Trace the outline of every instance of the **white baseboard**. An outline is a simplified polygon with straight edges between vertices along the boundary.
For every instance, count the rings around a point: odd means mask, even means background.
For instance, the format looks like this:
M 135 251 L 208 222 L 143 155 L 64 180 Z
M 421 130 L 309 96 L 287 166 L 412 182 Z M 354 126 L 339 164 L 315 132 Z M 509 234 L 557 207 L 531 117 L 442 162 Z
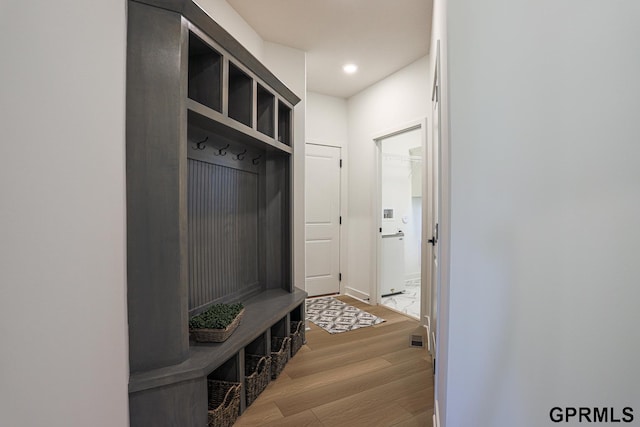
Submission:
M 346 295 L 350 296 L 363 302 L 370 304 L 372 304 L 372 303 L 368 294 L 362 292 L 352 288 L 348 287 L 346 289 Z
M 431 354 L 431 350 L 430 327 L 429 325 L 423 325 L 426 330 L 427 349 Z

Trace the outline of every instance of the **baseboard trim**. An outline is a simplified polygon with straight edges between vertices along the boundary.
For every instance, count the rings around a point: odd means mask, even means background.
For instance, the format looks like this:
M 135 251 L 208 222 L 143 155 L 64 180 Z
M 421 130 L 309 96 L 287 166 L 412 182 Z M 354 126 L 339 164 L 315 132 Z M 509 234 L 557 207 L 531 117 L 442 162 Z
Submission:
M 433 425 L 435 427 L 440 427 L 440 423 L 439 408 L 438 401 L 436 398 L 434 406 Z
M 372 304 L 370 300 L 370 298 L 368 294 L 362 292 L 352 288 L 348 287 L 346 289 L 346 295 L 350 296 L 356 299 L 368 304 Z
M 426 329 L 426 333 L 427 349 L 430 354 L 432 350 L 431 351 L 432 345 L 431 347 L 431 342 L 430 335 L 431 337 L 430 330 L 430 325 L 427 324 L 422 326 Z

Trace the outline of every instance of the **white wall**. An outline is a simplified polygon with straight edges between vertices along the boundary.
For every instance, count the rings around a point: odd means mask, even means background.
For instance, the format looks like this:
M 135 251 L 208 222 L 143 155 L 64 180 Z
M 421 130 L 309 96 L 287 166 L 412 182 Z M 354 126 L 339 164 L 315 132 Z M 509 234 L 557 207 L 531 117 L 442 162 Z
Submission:
M 226 0 L 194 0 L 195 3 L 239 42 L 261 62 L 264 57 L 264 41 L 256 31 L 228 4 Z
M 429 62 L 427 57 L 422 58 L 351 98 L 347 101 L 348 109 L 349 157 L 347 166 L 349 199 L 348 204 L 348 248 L 349 270 L 346 280 L 348 293 L 361 298 L 369 297 L 374 292 L 376 259 L 374 238 L 377 225 L 375 199 L 376 177 L 375 144 L 373 139 L 391 130 L 398 130 L 407 124 L 425 118 L 429 111 L 430 87 L 428 66 Z
M 307 92 L 306 139 L 308 143 L 312 143 L 342 147 L 344 152 L 347 146 L 348 136 L 347 109 L 347 102 L 345 99 L 312 92 Z
M 293 188 L 294 216 L 293 220 L 294 234 L 293 253 L 294 261 L 294 285 L 301 289 L 305 289 L 305 198 L 305 156 L 306 76 L 306 52 L 273 43 L 264 42 L 264 64 L 286 85 L 302 100 L 294 107 L 294 135 Z
M 619 0 L 612 7 L 592 0 L 518 2 L 451 0 L 448 7 L 451 141 L 451 255 L 448 386 L 446 408 L 446 427 L 479 426 L 493 427 L 554 425 L 548 415 L 553 406 L 615 407 L 619 418 L 623 407 L 632 406 L 637 426 L 640 413 L 640 372 L 637 361 L 640 350 L 640 285 L 638 254 L 640 206 L 640 120 L 640 55 L 639 3 L 634 0 Z
M 128 346 L 126 313 L 125 198 L 124 164 L 126 2 L 69 0 L 63 3 L 4 1 L 0 7 L 0 49 L 4 58 L 0 62 L 0 200 L 0 426 L 128 426 Z

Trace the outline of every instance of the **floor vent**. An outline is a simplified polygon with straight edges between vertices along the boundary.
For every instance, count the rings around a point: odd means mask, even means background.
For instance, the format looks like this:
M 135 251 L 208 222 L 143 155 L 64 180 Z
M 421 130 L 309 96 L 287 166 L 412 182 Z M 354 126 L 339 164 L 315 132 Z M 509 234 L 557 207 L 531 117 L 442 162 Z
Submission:
M 420 327 L 415 329 L 410 336 L 410 347 L 424 348 L 425 347 L 426 335 L 425 331 L 426 332 L 424 327 Z

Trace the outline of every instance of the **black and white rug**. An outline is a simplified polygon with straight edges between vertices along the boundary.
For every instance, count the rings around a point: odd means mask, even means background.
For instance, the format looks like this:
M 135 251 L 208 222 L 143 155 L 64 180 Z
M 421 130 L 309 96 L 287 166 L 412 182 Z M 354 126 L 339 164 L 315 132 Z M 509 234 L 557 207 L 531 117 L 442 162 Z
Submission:
M 344 332 L 375 325 L 384 322 L 385 320 L 347 304 L 332 297 L 323 297 L 319 298 L 311 299 L 306 300 L 306 319 L 309 320 L 332 334 Z

